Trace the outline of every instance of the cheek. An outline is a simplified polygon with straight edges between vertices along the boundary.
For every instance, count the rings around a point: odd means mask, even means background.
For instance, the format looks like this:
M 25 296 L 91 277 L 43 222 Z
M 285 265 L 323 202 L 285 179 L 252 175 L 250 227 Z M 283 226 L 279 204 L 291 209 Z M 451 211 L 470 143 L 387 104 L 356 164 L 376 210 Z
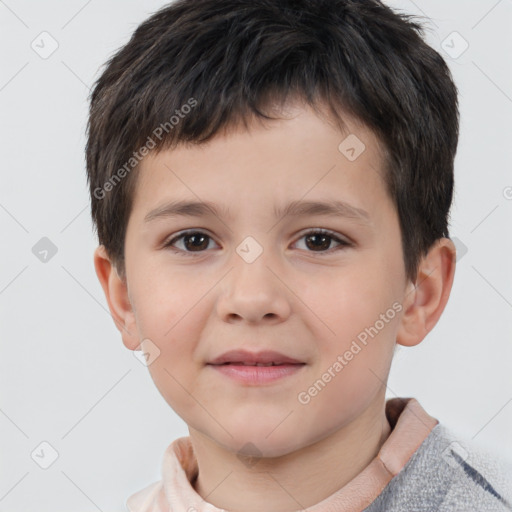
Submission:
M 146 274 L 139 279 L 140 286 L 134 288 L 136 308 L 135 318 L 140 339 L 148 340 L 148 344 L 157 355 L 148 368 L 152 378 L 161 392 L 165 391 L 167 399 L 174 396 L 179 396 L 184 390 L 178 383 L 190 388 L 187 378 L 193 374 L 191 367 L 199 363 L 195 358 L 195 348 L 201 336 L 200 331 L 203 320 L 201 317 L 204 306 L 203 302 L 197 300 L 205 293 L 183 284 L 183 277 L 172 279 Z
M 331 380 L 336 381 L 348 399 L 358 389 L 362 394 L 364 388 L 371 389 L 378 381 L 378 377 L 385 379 L 386 372 L 389 367 L 395 343 L 401 305 L 394 297 L 394 290 L 390 287 L 384 271 L 377 263 L 366 262 L 366 264 L 348 269 L 344 272 L 338 270 L 337 276 L 333 275 L 323 287 L 311 286 L 304 300 L 307 305 L 312 304 L 311 309 L 316 315 L 310 315 L 311 323 L 309 327 L 317 341 L 320 360 L 318 371 L 322 373 L 330 370 L 337 376 Z M 336 384 L 328 387 L 336 388 Z
M 188 318 L 185 309 L 182 304 L 178 312 L 168 310 L 160 305 L 159 310 L 169 322 L 165 321 L 161 316 L 153 325 L 148 317 L 144 331 L 147 338 L 152 339 L 159 348 L 159 355 L 148 367 L 152 380 L 159 391 L 168 404 L 180 417 L 184 418 L 205 412 L 200 409 L 196 410 L 198 403 L 193 397 L 202 395 L 197 378 L 203 367 L 202 362 L 196 353 L 197 341 L 201 336 L 199 329 L 201 325 L 196 311 L 194 318 L 191 314 Z M 193 318 L 194 322 L 189 321 Z
M 208 291 L 208 284 L 200 278 L 185 272 L 179 272 L 161 266 L 153 268 L 149 266 L 144 273 L 138 274 L 133 291 L 136 298 L 136 318 L 140 333 L 149 338 L 153 337 L 164 342 L 167 338 L 172 337 L 174 332 L 180 329 L 180 324 L 187 321 L 191 315 L 195 315 L 200 307 L 200 298 Z
M 375 258 L 365 258 L 362 254 L 356 263 L 349 259 L 344 267 L 323 269 L 314 275 L 310 275 L 301 282 L 297 281 L 296 288 L 300 293 L 300 298 L 310 312 L 309 316 L 313 317 L 318 325 L 315 329 L 316 334 L 322 333 L 322 339 L 329 339 L 329 335 L 334 342 L 335 338 L 343 339 L 352 338 L 379 319 L 379 315 L 392 306 L 393 302 L 393 291 L 390 287 L 385 277 L 384 270 Z

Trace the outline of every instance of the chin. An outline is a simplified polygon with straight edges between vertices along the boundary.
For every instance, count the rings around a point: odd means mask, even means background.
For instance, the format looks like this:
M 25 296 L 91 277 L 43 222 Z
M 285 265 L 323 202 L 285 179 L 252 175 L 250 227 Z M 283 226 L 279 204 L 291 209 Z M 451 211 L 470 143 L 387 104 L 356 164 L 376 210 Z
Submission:
M 301 440 L 297 439 L 296 434 L 283 427 L 279 434 L 274 430 L 279 421 L 271 426 L 263 425 L 259 428 L 251 427 L 250 432 L 243 428 L 238 435 L 232 431 L 233 437 L 228 439 L 226 448 L 235 453 L 241 458 L 245 457 L 268 458 L 281 457 L 297 450 L 301 445 Z

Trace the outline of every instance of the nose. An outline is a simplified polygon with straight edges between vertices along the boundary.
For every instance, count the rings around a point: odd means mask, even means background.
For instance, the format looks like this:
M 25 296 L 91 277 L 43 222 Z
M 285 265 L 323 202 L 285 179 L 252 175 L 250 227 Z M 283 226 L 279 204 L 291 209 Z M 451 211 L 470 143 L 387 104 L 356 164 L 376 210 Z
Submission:
M 231 270 L 221 282 L 221 290 L 217 303 L 217 313 L 222 320 L 229 323 L 245 323 L 256 324 L 260 323 L 275 324 L 285 321 L 291 313 L 290 297 L 292 293 L 285 284 L 285 280 L 277 268 L 269 266 L 264 252 L 255 261 L 249 263 L 235 253 L 231 261 L 232 265 Z

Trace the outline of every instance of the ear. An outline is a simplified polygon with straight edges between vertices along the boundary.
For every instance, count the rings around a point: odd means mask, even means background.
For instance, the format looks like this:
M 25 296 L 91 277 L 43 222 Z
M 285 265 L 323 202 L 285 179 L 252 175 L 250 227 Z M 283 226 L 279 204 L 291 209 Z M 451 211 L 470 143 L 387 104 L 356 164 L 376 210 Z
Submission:
M 140 343 L 137 334 L 137 328 L 133 308 L 129 296 L 126 280 L 121 279 L 115 267 L 111 262 L 103 245 L 101 245 L 94 251 L 94 262 L 95 270 L 104 292 L 114 323 L 121 333 L 123 342 L 126 347 L 131 350 L 138 350 Z
M 447 303 L 453 283 L 456 263 L 456 249 L 454 243 L 448 238 L 440 238 L 422 259 L 419 266 L 416 284 L 410 283 L 404 299 L 404 310 L 397 336 L 397 343 L 406 346 L 413 346 L 419 344 L 438 321 Z

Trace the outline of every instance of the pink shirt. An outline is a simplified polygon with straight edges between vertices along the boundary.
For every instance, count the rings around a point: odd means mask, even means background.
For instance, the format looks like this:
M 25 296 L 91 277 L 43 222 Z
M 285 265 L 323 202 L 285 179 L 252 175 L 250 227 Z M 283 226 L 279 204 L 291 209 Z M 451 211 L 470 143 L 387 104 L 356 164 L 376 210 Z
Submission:
M 365 509 L 382 491 L 394 476 L 398 474 L 434 427 L 438 424 L 438 420 L 428 415 L 415 398 L 394 398 L 386 401 L 386 414 L 392 430 L 379 452 L 366 468 L 339 490 L 320 502 L 306 509 L 305 512 L 359 512 Z M 189 437 L 181 437 L 172 442 L 165 451 L 162 464 L 162 480 L 154 483 L 129 497 L 126 504 L 128 512 L 227 512 L 205 501 L 195 490 L 193 485 L 198 473 L 198 467 L 191 442 Z

